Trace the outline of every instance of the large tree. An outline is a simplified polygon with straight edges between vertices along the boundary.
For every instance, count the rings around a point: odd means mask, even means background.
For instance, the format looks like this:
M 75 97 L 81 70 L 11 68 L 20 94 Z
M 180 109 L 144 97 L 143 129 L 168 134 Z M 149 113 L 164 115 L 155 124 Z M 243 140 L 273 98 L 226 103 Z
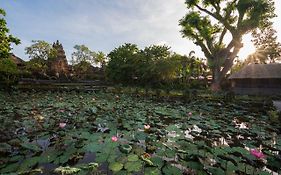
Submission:
M 41 40 L 32 40 L 32 45 L 25 48 L 26 53 L 32 61 L 33 60 L 37 60 L 46 61 L 50 58 L 55 56 L 56 52 L 52 45 L 45 41 Z
M 31 61 L 27 62 L 26 69 L 36 78 L 47 78 L 48 65 L 48 61 L 50 61 L 50 59 L 54 58 L 56 54 L 56 50 L 53 48 L 51 44 L 43 40 L 32 40 L 32 44 L 29 46 L 25 48 L 25 53 L 29 56 L 30 60 Z
M 147 47 L 146 47 L 142 50 L 140 50 L 140 51 L 137 58 L 135 67 L 136 73 L 136 77 L 138 78 L 138 82 L 142 84 L 144 84 L 148 86 L 158 86 L 160 82 L 168 81 L 174 77 L 176 73 L 176 68 L 178 61 L 174 55 L 170 50 L 170 47 L 165 45 L 152 45 Z
M 12 43 L 16 44 L 20 44 L 20 40 L 19 39 L 15 37 L 10 34 L 9 33 L 9 29 L 8 29 L 6 20 L 3 18 L 6 16 L 6 12 L 2 9 L 0 7 L 0 59 L 7 58 L 10 56 L 11 46 Z
M 274 5 L 273 0 L 186 0 L 186 4 L 189 11 L 180 21 L 180 26 L 182 26 L 182 35 L 193 41 L 196 45 L 200 46 L 206 57 L 213 74 L 213 82 L 212 87 L 214 91 L 220 89 L 220 85 L 228 71 L 232 68 L 233 62 L 243 45 L 242 40 L 242 36 L 259 28 L 265 28 L 271 24 L 270 19 L 274 17 Z M 227 35 L 231 36 L 229 40 Z
M 90 50 L 87 46 L 83 45 L 75 45 L 74 47 L 75 51 L 72 54 L 72 63 L 73 65 L 78 64 L 82 62 L 87 62 L 91 64 L 95 64 L 97 63 L 96 54 L 95 52 Z
M 103 69 L 105 64 L 106 59 L 106 55 L 102 52 L 101 51 L 97 52 L 95 52 L 89 49 L 87 46 L 83 45 L 75 45 L 74 48 L 75 50 L 72 54 L 72 63 L 74 71 L 75 76 L 80 79 L 90 79 L 97 78 L 95 74 L 94 69 L 93 65 L 99 65 L 102 67 L 102 71 Z M 103 75 L 103 70 L 102 72 Z
M 106 70 L 107 77 L 111 80 L 115 82 L 126 83 L 132 83 L 132 81 L 136 75 L 136 71 L 134 65 L 139 52 L 137 45 L 129 43 L 125 43 L 125 44 L 118 47 L 111 51 L 108 55 L 109 61 Z
M 12 43 L 17 44 L 15 45 L 20 44 L 20 40 L 10 34 L 9 35 L 9 30 L 7 26 L 7 23 L 4 17 L 6 16 L 6 12 L 2 9 L 0 7 L 0 86 L 4 86 L 5 88 L 10 89 L 9 87 L 17 80 L 19 71 L 18 70 L 16 65 L 10 58 L 9 60 L 11 49 L 12 51 L 11 45 Z
M 170 51 L 170 47 L 163 45 L 161 46 L 157 45 L 153 45 L 146 47 L 143 49 L 138 49 L 137 45 L 133 44 L 125 44 L 120 46 L 109 53 L 109 60 L 106 71 L 107 75 L 107 78 L 115 82 L 120 83 L 138 85 L 149 86 L 154 87 L 158 87 L 162 85 L 166 86 L 171 85 L 171 82 L 177 78 L 178 74 L 178 70 L 181 65 L 180 58 L 182 57 Z

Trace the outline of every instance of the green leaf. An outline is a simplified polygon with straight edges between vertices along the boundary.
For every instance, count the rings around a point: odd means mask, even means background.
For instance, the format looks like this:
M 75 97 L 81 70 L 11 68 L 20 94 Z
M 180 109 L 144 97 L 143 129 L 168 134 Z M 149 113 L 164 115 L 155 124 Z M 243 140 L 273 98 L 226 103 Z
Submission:
M 187 166 L 193 169 L 194 170 L 202 170 L 203 169 L 203 165 L 201 163 L 193 161 L 188 161 L 187 164 Z
M 58 157 L 55 161 L 56 164 L 63 164 L 67 162 L 72 156 L 73 154 L 77 152 L 77 149 L 73 146 L 69 147 L 68 147 L 61 156 Z
M 8 173 L 15 172 L 17 169 L 18 171 L 18 169 L 20 165 L 19 163 L 12 163 L 14 164 L 10 164 L 8 165 L 4 168 L 0 170 L 1 175 L 3 173 Z
M 131 162 L 139 160 L 138 156 L 134 154 L 130 154 L 129 156 L 128 154 L 128 161 Z
M 39 145 L 31 143 L 22 143 L 21 146 L 23 147 L 31 150 L 37 152 L 41 151 L 41 147 L 40 149 Z
M 120 147 L 119 148 L 122 153 L 126 153 L 127 154 L 131 152 L 132 148 L 132 146 L 128 144 L 123 144 L 125 145 L 120 145 Z
M 145 170 L 144 175 L 161 175 L 161 171 L 160 170 L 156 168 L 148 167 L 149 168 L 145 168 Z
M 136 172 L 140 171 L 142 167 L 142 163 L 139 161 L 136 161 L 132 162 L 127 162 L 125 165 L 125 169 L 129 172 Z
M 46 150 L 46 151 L 42 153 L 40 157 L 41 157 L 40 162 L 41 163 L 49 163 L 57 159 L 62 153 L 62 152 L 57 150 L 53 147 L 50 147 L 50 148 Z
M 22 171 L 28 170 L 34 166 L 39 162 L 41 158 L 39 157 L 31 157 L 33 158 L 29 158 L 23 161 L 20 166 L 19 170 Z
M 173 115 L 174 116 L 178 116 L 179 115 L 177 111 L 169 109 L 168 109 L 165 107 L 156 107 L 154 112 L 159 115 L 164 116 L 169 116 Z
M 220 168 L 219 168 L 212 167 L 207 170 L 213 174 L 218 175 L 225 175 L 225 172 Z
M 113 171 L 113 172 L 117 172 L 121 170 L 123 168 L 123 164 L 118 162 L 113 162 L 115 163 L 111 163 L 109 166 L 109 169 Z
M 98 163 L 102 163 L 107 161 L 107 156 L 109 155 L 105 155 L 102 153 L 97 153 L 96 156 L 96 160 Z
M 164 165 L 164 161 L 159 157 L 153 157 L 150 159 L 153 163 L 153 164 L 159 168 L 160 168 Z
M 271 175 L 271 173 L 264 171 L 260 172 L 259 171 L 258 175 Z
M 182 174 L 181 170 L 176 167 L 169 165 L 165 166 L 163 169 L 163 173 L 166 175 L 182 175 Z
M 237 170 L 237 168 L 232 162 L 228 161 L 227 164 L 227 172 L 233 173 L 233 172 Z
M 93 143 L 90 143 L 86 145 L 82 148 L 83 151 L 88 152 L 97 152 L 101 150 L 102 149 L 102 145 L 101 145 L 96 142 L 91 142 Z

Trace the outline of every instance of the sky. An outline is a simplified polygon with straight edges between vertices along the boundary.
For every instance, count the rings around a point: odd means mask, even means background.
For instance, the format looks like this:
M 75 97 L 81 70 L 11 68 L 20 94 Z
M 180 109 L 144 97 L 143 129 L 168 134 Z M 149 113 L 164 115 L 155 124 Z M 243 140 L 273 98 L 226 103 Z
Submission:
M 68 60 L 71 60 L 71 53 L 74 51 L 73 46 L 83 44 L 95 51 L 102 51 L 107 54 L 115 48 L 125 43 L 132 43 L 136 44 L 141 48 L 154 44 L 164 44 L 171 46 L 171 50 L 178 53 L 187 55 L 191 50 L 195 50 L 196 54 L 202 57 L 204 56 L 199 47 L 195 45 L 187 39 L 182 37 L 180 32 L 181 28 L 177 22 L 188 12 L 183 0 L 87 0 L 0 0 L 0 8 L 4 8 L 7 14 L 6 18 L 11 34 L 21 39 L 21 44 L 17 46 L 13 46 L 13 52 L 18 56 L 25 60 L 29 59 L 25 52 L 24 48 L 32 44 L 31 40 L 44 40 L 50 43 L 58 40 L 63 44 Z M 276 12 L 279 17 L 274 19 L 274 26 L 280 35 L 277 40 L 281 41 L 281 0 L 275 0 Z M 254 51 L 254 47 L 252 45 L 250 35 L 246 35 L 244 42 L 244 47 L 240 53 L 240 57 L 245 57 L 250 53 Z

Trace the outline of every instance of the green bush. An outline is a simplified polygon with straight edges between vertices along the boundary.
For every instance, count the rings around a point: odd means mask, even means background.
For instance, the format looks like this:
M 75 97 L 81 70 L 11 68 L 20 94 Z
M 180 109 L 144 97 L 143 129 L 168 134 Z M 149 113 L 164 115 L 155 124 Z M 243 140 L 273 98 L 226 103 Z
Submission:
M 19 72 L 17 68 L 17 65 L 10 59 L 0 59 L 0 87 L 3 88 L 8 88 L 15 84 L 18 80 L 19 76 Z

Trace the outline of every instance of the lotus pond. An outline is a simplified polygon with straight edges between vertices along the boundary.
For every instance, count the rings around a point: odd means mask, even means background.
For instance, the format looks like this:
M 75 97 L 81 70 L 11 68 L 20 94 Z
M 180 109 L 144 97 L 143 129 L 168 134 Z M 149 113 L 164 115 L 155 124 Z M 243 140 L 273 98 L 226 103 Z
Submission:
M 218 99 L 199 97 L 189 103 L 174 100 L 167 102 L 158 98 L 152 98 L 121 94 L 106 93 L 48 92 L 20 92 L 11 94 L 0 93 L 0 174 L 124 174 L 146 175 L 209 174 L 219 175 L 224 174 L 257 174 L 264 175 L 281 173 L 281 130 L 280 123 L 268 114 L 272 107 L 265 105 L 264 101 L 242 100 L 236 100 L 232 102 L 228 102 Z

